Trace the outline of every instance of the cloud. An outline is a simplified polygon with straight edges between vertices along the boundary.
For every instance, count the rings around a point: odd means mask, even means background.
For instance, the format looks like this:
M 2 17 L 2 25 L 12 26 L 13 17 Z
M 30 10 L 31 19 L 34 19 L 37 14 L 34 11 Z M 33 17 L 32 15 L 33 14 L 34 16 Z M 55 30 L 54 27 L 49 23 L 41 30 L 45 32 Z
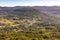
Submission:
M 36 5 L 41 6 L 39 5 L 44 6 L 44 5 L 47 6 L 45 5 L 49 6 L 56 5 L 60 5 L 60 0 L 0 0 L 0 6 L 32 6 Z

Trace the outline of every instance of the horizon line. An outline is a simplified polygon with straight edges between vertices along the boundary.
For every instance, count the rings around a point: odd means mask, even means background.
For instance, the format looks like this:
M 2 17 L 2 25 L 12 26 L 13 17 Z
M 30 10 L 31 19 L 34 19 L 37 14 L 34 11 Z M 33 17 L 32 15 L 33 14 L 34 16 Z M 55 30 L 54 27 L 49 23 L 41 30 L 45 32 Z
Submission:
M 0 6 L 1 7 L 20 7 L 18 6 Z M 27 7 L 32 7 L 36 6 L 40 6 L 42 5 L 35 5 L 33 6 L 24 6 Z M 60 6 L 60 5 L 50 5 L 51 6 Z M 43 5 L 42 6 L 48 6 L 49 8 L 49 5 Z

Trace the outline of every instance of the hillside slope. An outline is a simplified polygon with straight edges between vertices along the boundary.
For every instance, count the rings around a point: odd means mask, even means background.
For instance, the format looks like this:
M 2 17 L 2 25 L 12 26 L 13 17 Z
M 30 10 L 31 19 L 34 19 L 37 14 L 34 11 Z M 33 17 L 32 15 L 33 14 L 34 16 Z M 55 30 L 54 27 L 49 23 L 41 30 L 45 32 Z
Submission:
M 9 8 L 11 9 L 8 8 L 4 9 L 6 8 L 1 9 L 0 12 L 0 40 L 60 40 L 60 19 L 56 17 L 51 14 L 43 12 L 40 11 L 31 7 L 26 7 L 22 8 Z
M 3 25 L 3 28 L 8 27 L 18 27 L 22 26 L 27 28 L 33 25 L 34 24 L 38 24 L 40 26 L 54 26 L 60 23 L 59 19 L 49 14 L 43 13 L 45 12 L 40 12 L 40 11 L 30 7 L 26 8 L 25 6 L 25 8 L 15 9 L 11 11 L 13 12 L 9 12 L 4 15 L 4 12 L 0 17 L 0 22 L 1 20 L 0 24 L 2 28 Z M 7 14 L 7 15 L 6 16 L 6 14 Z

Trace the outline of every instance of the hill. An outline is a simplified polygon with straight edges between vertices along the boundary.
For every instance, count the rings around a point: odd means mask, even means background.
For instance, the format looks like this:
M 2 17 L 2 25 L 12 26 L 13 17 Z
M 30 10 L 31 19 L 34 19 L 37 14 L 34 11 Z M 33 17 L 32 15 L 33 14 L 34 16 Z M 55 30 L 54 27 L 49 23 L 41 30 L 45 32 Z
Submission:
M 5 13 L 1 14 L 0 18 L 1 16 L 0 20 L 2 21 L 0 23 L 4 25 L 5 26 L 6 25 L 10 26 L 9 25 L 14 27 L 15 26 L 25 25 L 23 26 L 28 27 L 32 26 L 34 24 L 38 24 L 43 26 L 43 25 L 47 26 L 51 26 L 59 24 L 60 22 L 58 18 L 50 14 L 44 13 L 45 12 L 40 12 L 40 11 L 31 7 L 24 7 L 26 8 L 22 8 L 18 9 L 18 8 L 11 10 L 13 11 L 8 10 L 8 13 L 5 9 L 6 15 Z
M 60 17 L 60 6 L 36 6 L 33 8 L 35 8 L 43 12 L 49 13 L 54 15 Z
M 4 14 L 2 12 L 6 13 L 7 12 L 11 12 L 15 9 L 18 9 L 30 7 L 36 9 L 45 13 L 49 13 L 54 15 L 60 17 L 60 6 L 18 6 L 14 7 L 0 7 L 0 15 L 1 13 Z
M 2 7 L 0 11 L 0 40 L 60 40 L 60 19 L 51 14 L 43 12 L 35 8 L 31 7 L 20 7 L 22 8 L 18 7 L 19 8 L 13 7 Z

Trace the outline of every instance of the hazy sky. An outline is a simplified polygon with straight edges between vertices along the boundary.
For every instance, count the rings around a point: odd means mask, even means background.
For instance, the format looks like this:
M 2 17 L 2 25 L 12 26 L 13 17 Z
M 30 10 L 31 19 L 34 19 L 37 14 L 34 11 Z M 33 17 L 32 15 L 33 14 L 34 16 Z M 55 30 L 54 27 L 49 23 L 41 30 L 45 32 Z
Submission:
M 0 6 L 60 6 L 60 0 L 0 0 Z

